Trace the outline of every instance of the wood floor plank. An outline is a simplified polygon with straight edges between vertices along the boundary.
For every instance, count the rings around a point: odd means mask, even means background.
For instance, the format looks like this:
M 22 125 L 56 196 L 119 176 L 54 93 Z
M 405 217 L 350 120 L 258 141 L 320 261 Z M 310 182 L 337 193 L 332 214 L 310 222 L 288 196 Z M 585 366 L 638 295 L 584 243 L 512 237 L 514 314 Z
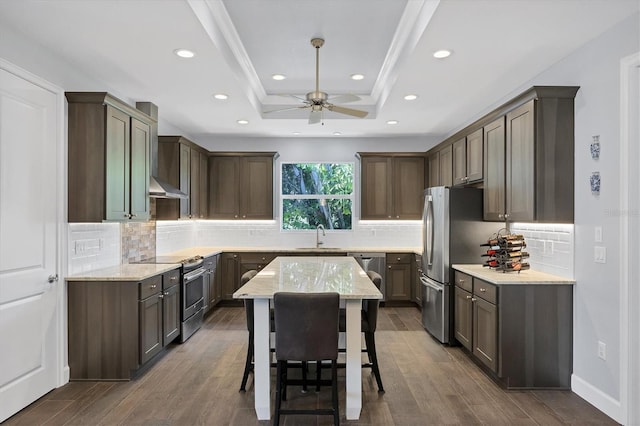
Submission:
M 461 347 L 442 345 L 422 329 L 419 310 L 409 307 L 381 307 L 379 314 L 376 342 L 382 379 L 386 392 L 380 393 L 370 369 L 362 370 L 363 407 L 359 421 L 345 420 L 345 369 L 338 369 L 340 396 L 341 424 L 370 426 L 419 425 L 616 425 L 614 421 L 570 391 L 505 391 L 481 370 Z M 150 369 L 129 382 L 72 382 L 51 392 L 6 421 L 2 426 L 29 425 L 137 425 L 176 426 L 269 425 L 270 421 L 257 421 L 254 408 L 253 376 L 249 376 L 246 392 L 238 392 L 243 372 L 248 340 L 244 309 L 240 307 L 219 307 L 208 315 L 201 330 L 183 344 L 172 344 L 154 363 Z M 290 387 L 288 404 L 292 407 L 316 407 L 330 402 L 330 388 L 323 388 L 317 395 L 313 389 L 303 395 L 298 387 Z M 332 423 L 331 416 L 284 416 L 281 425 L 327 425 Z M 275 389 L 274 368 L 272 374 L 272 393 Z

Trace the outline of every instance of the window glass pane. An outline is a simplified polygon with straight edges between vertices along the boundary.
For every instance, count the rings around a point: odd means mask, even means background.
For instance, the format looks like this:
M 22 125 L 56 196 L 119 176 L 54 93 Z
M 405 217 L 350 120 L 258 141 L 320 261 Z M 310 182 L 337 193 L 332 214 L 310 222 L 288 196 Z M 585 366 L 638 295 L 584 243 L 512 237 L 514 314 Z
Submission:
M 282 166 L 282 194 L 287 195 L 302 195 L 307 194 L 311 195 L 322 194 L 332 195 L 334 194 L 347 195 L 352 193 L 353 187 L 353 164 L 349 163 L 284 163 Z
M 322 224 L 327 229 L 351 229 L 352 215 L 352 199 L 283 199 L 282 229 L 315 229 L 318 224 Z

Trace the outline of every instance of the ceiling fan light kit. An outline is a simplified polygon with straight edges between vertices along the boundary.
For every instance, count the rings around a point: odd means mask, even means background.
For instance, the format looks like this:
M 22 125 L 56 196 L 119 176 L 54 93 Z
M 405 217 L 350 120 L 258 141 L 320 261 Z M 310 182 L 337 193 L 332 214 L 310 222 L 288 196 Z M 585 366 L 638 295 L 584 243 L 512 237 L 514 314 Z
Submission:
M 315 90 L 306 94 L 304 99 L 294 95 L 289 96 L 302 100 L 304 105 L 297 107 L 266 111 L 264 113 L 270 113 L 295 109 L 310 109 L 308 124 L 315 124 L 323 121 L 323 113 L 324 109 L 334 112 L 360 118 L 366 117 L 369 113 L 366 111 L 335 105 L 336 102 L 343 103 L 354 102 L 360 100 L 360 97 L 352 94 L 340 95 L 330 99 L 328 93 L 320 91 L 319 86 L 319 50 L 324 44 L 325 40 L 321 38 L 311 38 L 311 44 L 316 50 L 316 67 Z

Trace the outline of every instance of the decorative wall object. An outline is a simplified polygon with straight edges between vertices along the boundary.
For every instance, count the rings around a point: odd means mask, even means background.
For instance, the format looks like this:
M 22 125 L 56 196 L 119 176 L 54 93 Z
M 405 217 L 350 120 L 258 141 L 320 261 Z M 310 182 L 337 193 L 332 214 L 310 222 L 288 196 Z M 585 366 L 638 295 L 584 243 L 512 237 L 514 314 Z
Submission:
M 592 172 L 591 176 L 590 177 L 590 184 L 591 190 L 593 194 L 599 194 L 601 185 L 601 182 L 600 173 L 596 171 L 597 172 Z
M 590 149 L 591 157 L 595 160 L 599 159 L 600 153 L 600 148 L 599 135 L 595 135 L 594 137 L 593 135 L 593 141 L 590 146 Z

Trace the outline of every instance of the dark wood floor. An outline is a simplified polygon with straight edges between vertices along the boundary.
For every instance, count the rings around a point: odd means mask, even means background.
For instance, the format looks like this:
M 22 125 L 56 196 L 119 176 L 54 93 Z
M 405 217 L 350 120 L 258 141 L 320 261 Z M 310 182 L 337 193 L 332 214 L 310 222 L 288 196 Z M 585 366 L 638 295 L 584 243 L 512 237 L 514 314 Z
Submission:
M 504 391 L 482 373 L 460 348 L 442 346 L 422 329 L 417 308 L 381 308 L 376 339 L 382 378 L 386 393 L 378 393 L 373 377 L 368 369 L 363 370 L 363 410 L 359 421 L 346 421 L 344 417 L 344 396 L 342 391 L 340 405 L 343 424 L 361 425 L 616 425 L 614 421 L 570 391 Z M 207 318 L 202 329 L 183 345 L 173 345 L 145 374 L 129 382 L 73 382 L 49 393 L 5 422 L 6 426 L 22 425 L 267 425 L 267 421 L 257 421 L 253 407 L 253 384 L 250 376 L 246 393 L 238 392 L 247 348 L 247 336 L 243 308 L 224 307 L 215 309 Z M 289 404 L 307 407 L 329 403 L 330 393 L 328 389 L 303 393 L 292 387 L 288 393 Z M 285 416 L 282 423 L 286 425 L 316 425 L 331 424 L 331 416 Z M 344 390 L 344 369 L 339 374 L 340 387 Z

